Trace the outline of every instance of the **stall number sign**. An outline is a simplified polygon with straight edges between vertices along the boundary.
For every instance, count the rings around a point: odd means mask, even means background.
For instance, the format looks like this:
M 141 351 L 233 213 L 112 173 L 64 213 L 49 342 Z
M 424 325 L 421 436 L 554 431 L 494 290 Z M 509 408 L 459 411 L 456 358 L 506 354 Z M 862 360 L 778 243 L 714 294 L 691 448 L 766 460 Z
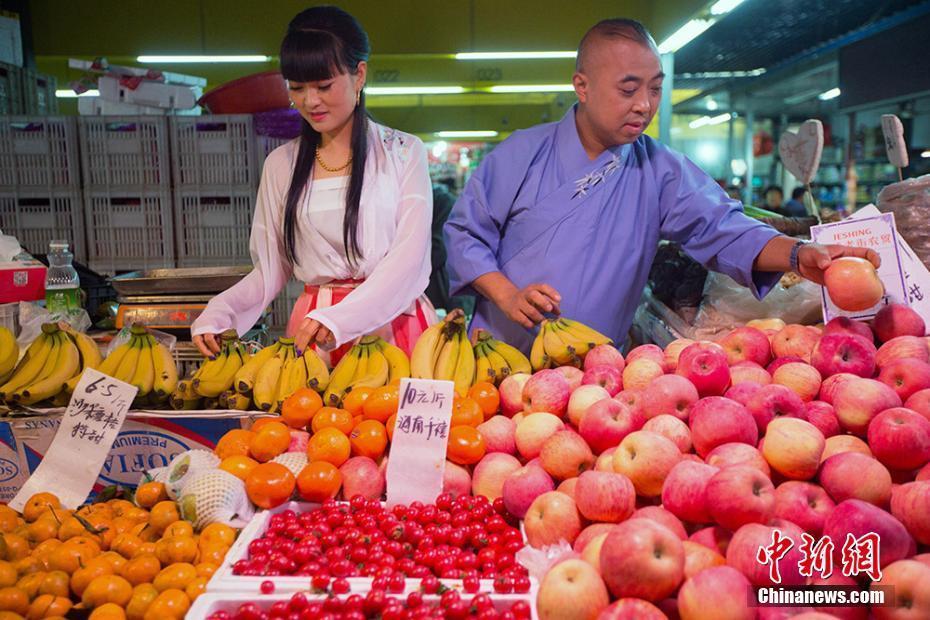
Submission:
M 450 428 L 454 386 L 454 382 L 417 379 L 401 379 L 399 390 L 399 402 L 386 475 L 387 493 L 387 502 L 389 506 L 414 502 L 433 503 L 442 491 L 443 479 Z
M 835 306 L 830 299 L 825 287 L 822 287 L 822 301 L 824 321 L 829 321 L 839 316 L 846 316 L 854 319 L 865 320 L 872 318 L 881 307 L 889 303 L 908 303 L 902 266 L 898 248 L 898 238 L 893 214 L 888 213 L 871 217 L 849 218 L 841 222 L 811 227 L 811 238 L 815 243 L 826 244 L 835 244 L 873 249 L 880 255 L 881 263 L 878 274 L 885 288 L 885 295 L 881 301 L 873 307 L 863 311 L 851 312 L 842 310 Z
M 65 508 L 76 509 L 85 501 L 92 489 L 124 421 L 127 412 L 137 392 L 137 388 L 88 367 L 84 372 L 63 415 L 59 428 L 42 461 L 9 505 L 20 512 L 31 496 L 42 491 L 55 494 Z

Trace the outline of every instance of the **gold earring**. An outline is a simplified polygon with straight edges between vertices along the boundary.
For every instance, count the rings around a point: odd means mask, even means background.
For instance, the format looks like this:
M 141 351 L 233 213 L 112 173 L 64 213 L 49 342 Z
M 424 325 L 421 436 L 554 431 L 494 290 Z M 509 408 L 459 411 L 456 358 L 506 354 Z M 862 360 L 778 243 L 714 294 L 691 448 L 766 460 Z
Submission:
M 290 108 L 295 108 L 295 102 L 292 100 L 290 100 Z
M 358 91 L 357 93 L 356 102 L 356 106 L 360 105 L 360 97 L 361 91 Z

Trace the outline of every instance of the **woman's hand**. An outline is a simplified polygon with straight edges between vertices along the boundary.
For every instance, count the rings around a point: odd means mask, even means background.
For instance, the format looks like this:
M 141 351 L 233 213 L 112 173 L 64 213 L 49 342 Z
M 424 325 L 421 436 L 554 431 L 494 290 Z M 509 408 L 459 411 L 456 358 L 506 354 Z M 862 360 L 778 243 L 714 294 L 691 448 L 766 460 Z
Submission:
M 803 245 L 798 251 L 798 262 L 800 275 L 818 284 L 824 285 L 824 273 L 834 259 L 845 257 L 854 257 L 863 258 L 870 261 L 876 268 L 880 267 L 881 261 L 878 253 L 871 249 L 867 248 L 838 245 L 824 245 L 811 243 Z
M 323 348 L 333 348 L 335 344 L 335 340 L 331 331 L 324 325 L 318 321 L 308 317 L 303 320 L 294 338 L 294 343 L 297 354 L 301 355 L 310 345 L 315 344 Z
M 220 340 L 220 334 L 205 333 L 205 334 L 193 336 L 193 341 L 204 357 L 212 360 L 219 354 L 221 350 L 219 342 Z

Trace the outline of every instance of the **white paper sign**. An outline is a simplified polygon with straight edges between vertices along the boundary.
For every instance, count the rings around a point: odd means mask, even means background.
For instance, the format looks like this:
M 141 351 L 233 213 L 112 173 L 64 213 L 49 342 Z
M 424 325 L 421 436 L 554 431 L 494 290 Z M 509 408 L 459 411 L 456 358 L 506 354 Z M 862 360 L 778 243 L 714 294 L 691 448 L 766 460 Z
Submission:
M 825 323 L 838 316 L 844 316 L 860 320 L 872 319 L 881 307 L 889 303 L 908 303 L 905 286 L 905 281 L 898 250 L 898 238 L 892 213 L 870 217 L 848 218 L 841 222 L 811 227 L 811 237 L 814 242 L 824 244 L 835 244 L 874 249 L 882 259 L 878 274 L 885 288 L 885 295 L 879 303 L 867 310 L 852 312 L 842 310 L 835 306 L 827 293 L 826 288 L 822 287 L 822 305 Z
M 9 505 L 19 512 L 31 496 L 41 491 L 55 494 L 65 508 L 76 509 L 87 499 L 125 419 L 126 414 L 137 392 L 137 388 L 92 369 L 86 369 L 76 387 L 70 402 L 63 415 L 60 426 L 44 458 Z
M 454 382 L 417 379 L 401 379 L 399 388 L 400 398 L 386 474 L 387 502 L 389 506 L 414 502 L 434 503 L 442 489 L 454 394 Z
M 903 126 L 900 120 L 896 115 L 890 114 L 886 114 L 881 116 L 881 122 L 886 149 L 886 153 L 891 164 L 898 168 L 906 168 L 909 164 L 909 159 L 904 138 Z

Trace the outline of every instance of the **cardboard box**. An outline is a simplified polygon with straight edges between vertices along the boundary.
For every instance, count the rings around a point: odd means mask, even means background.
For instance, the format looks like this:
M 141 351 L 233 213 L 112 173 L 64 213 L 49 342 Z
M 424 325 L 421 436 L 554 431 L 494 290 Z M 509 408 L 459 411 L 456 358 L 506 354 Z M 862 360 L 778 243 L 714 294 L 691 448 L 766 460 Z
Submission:
M 29 475 L 27 469 L 21 465 L 16 443 L 10 422 L 0 422 L 0 503 L 6 503 L 13 499 Z
M 0 303 L 10 303 L 24 301 L 32 301 L 45 300 L 45 280 L 47 268 L 40 262 L 32 260 L 30 261 L 16 261 L 0 262 Z

